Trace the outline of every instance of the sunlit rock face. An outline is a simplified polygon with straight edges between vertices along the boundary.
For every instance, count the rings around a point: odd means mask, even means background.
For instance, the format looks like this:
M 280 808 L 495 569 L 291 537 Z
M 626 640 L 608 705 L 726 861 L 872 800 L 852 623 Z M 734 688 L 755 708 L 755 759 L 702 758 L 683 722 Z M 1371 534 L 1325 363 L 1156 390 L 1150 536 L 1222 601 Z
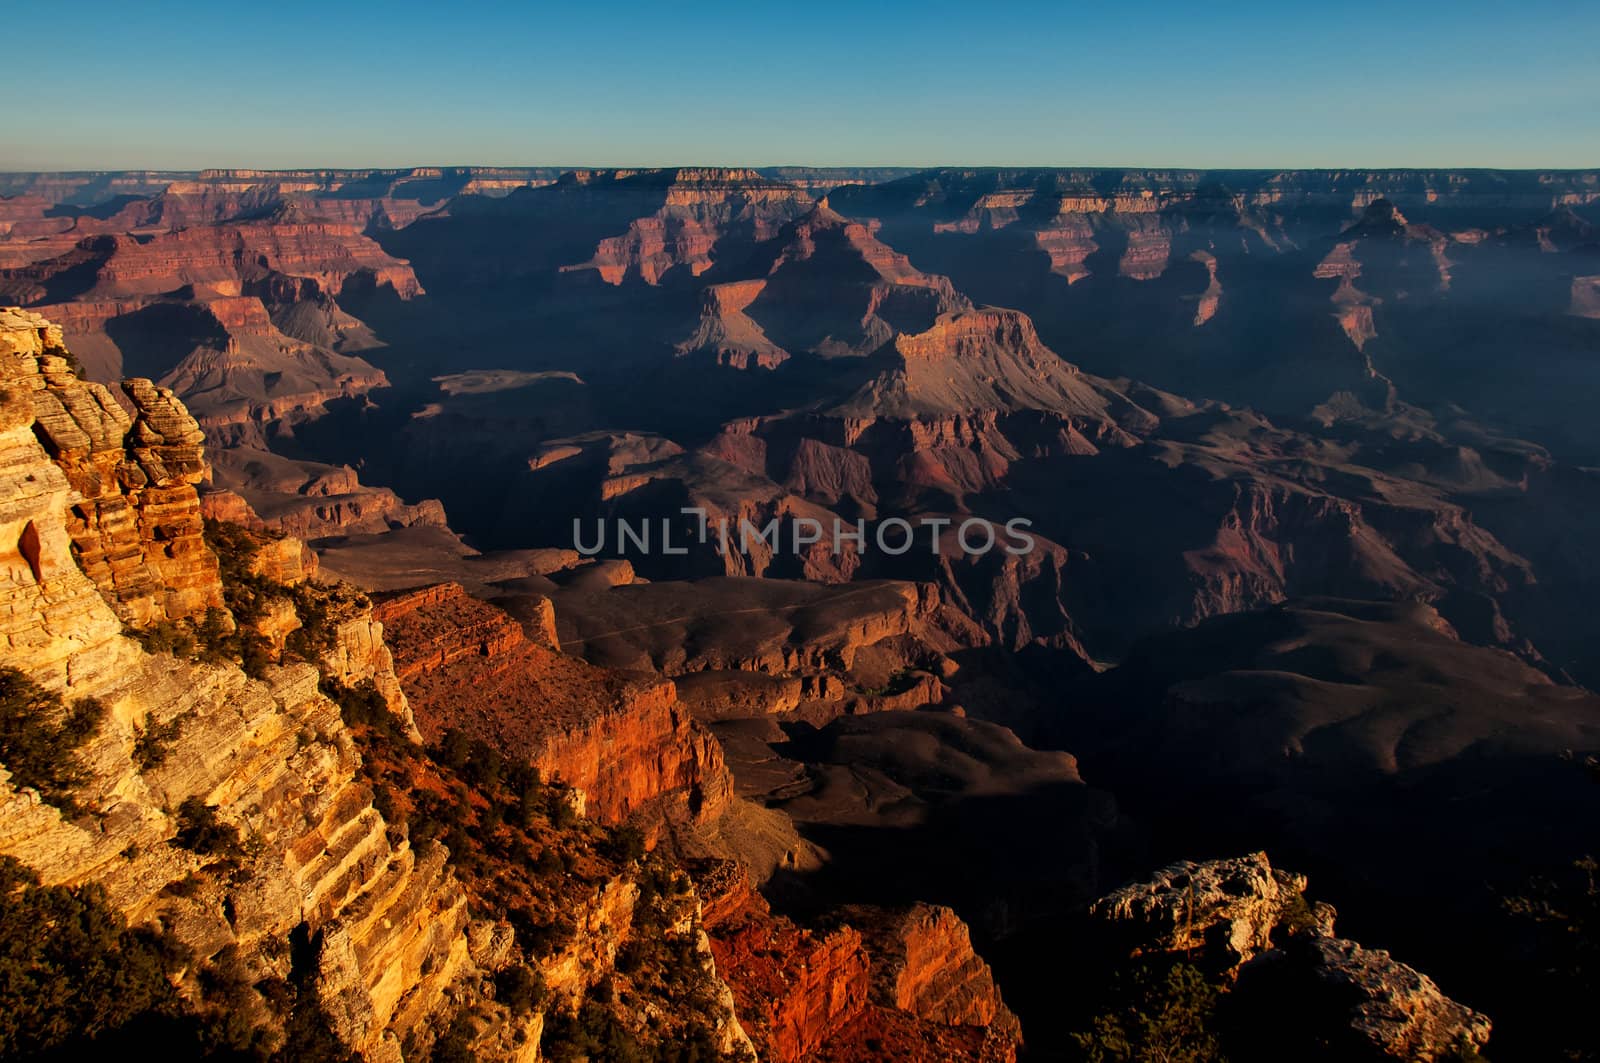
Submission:
M 0 312 L 0 459 L 5 469 L 0 528 L 8 544 L 0 664 L 21 670 L 68 701 L 98 698 L 109 714 L 82 754 L 89 775 L 76 800 L 93 815 L 70 818 L 0 770 L 0 850 L 35 868 L 47 884 L 99 883 L 132 923 L 158 919 L 203 958 L 235 945 L 252 971 L 276 973 L 290 931 L 306 927 L 319 943 L 316 987 L 340 1040 L 374 1059 L 398 1059 L 400 1041 L 440 1011 L 447 988 L 468 973 L 465 901 L 437 847 L 418 853 L 386 824 L 356 773 L 357 755 L 336 706 L 320 692 L 315 668 L 293 664 L 254 681 L 232 664 L 200 665 L 148 653 L 123 633 L 123 625 L 189 617 L 221 603 L 217 560 L 201 539 L 193 483 L 206 473 L 195 424 L 177 400 L 142 381 L 128 383 L 131 418 L 103 387 L 81 383 L 68 369 L 58 330 L 34 314 Z M 258 841 L 231 876 L 211 875 L 198 854 L 168 844 L 178 828 L 174 812 L 188 798 L 197 798 Z M 380 676 L 384 664 L 375 646 L 353 633 L 338 640 L 352 679 Z M 108 546 L 98 554 L 75 541 Z

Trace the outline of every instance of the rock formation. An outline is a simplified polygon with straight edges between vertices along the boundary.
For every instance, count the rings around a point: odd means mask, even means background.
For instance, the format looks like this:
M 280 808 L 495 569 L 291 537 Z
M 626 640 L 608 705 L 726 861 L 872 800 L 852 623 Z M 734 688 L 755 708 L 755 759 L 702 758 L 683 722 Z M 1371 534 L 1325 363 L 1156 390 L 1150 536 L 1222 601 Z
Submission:
M 271 670 L 263 681 L 248 678 L 235 666 L 191 664 L 166 655 L 150 655 L 123 634 L 111 600 L 130 610 L 168 597 L 115 596 L 115 581 L 98 587 L 80 567 L 69 533 L 81 495 L 71 481 L 109 453 L 105 466 L 142 486 L 174 479 L 199 523 L 187 474 L 203 473 L 197 435 L 179 403 L 140 383 L 127 389 L 141 411 L 130 432 L 104 391 L 66 383 L 54 332 L 36 318 L 10 313 L 0 319 L 4 365 L 5 541 L 17 543 L 9 569 L 3 662 L 69 699 L 96 698 L 110 711 L 83 755 L 90 770 L 76 800 L 90 815 L 71 817 L 0 775 L 0 850 L 37 869 L 46 883 L 99 882 L 113 905 L 135 923 L 158 919 L 202 959 L 234 946 L 256 978 L 287 975 L 289 934 L 306 933 L 317 957 L 316 993 L 340 1041 L 372 1059 L 397 1059 L 406 1036 L 431 1038 L 426 1024 L 448 1006 L 446 994 L 473 970 L 467 954 L 465 901 L 438 848 L 415 851 L 372 806 L 372 793 L 356 776 L 357 757 L 337 707 L 319 692 L 317 670 L 302 664 Z M 179 830 L 178 811 L 190 798 L 212 809 L 220 821 L 254 838 L 231 874 L 192 850 L 169 844 Z M 135 526 L 160 527 L 172 495 L 138 490 L 125 494 L 85 478 Z M 115 430 L 48 454 L 43 441 L 69 439 L 50 412 L 89 402 Z M 54 393 L 39 390 L 40 369 L 56 378 Z M 207 550 L 209 585 L 216 586 L 216 561 Z
M 508 754 L 527 759 L 547 778 L 559 779 L 581 791 L 591 816 L 615 823 L 663 798 L 677 798 L 697 817 L 716 816 L 731 798 L 731 786 L 717 743 L 686 713 L 670 680 L 598 668 L 530 640 L 522 627 L 504 611 L 472 598 L 458 585 L 441 585 L 383 598 L 375 614 L 395 652 L 398 674 L 424 736 L 432 741 L 451 728 L 494 742 Z
M 1305 900 L 1306 877 L 1276 870 L 1260 852 L 1241 858 L 1172 865 L 1147 882 L 1127 886 L 1095 903 L 1090 915 L 1135 949 L 1215 964 L 1238 981 L 1235 993 L 1248 1022 L 1258 1020 L 1281 1034 L 1280 1050 L 1293 1053 L 1301 1041 L 1346 1060 L 1456 1060 L 1487 1045 L 1492 1025 L 1486 1017 L 1445 997 L 1431 979 L 1388 955 L 1333 936 L 1334 909 L 1325 904 L 1311 905 Z
M 695 334 L 676 345 L 678 355 L 709 352 L 720 365 L 775 367 L 796 352 L 810 352 L 830 357 L 871 353 L 898 331 L 916 331 L 944 311 L 964 309 L 970 306 L 946 278 L 918 272 L 907 258 L 876 239 L 868 226 L 850 221 L 829 208 L 825 199 L 784 227 L 748 268 L 753 277 L 708 288 Z
M 1017 1021 L 1006 1008 L 985 963 L 973 953 L 965 924 L 948 909 L 921 905 L 902 912 L 855 906 L 829 915 L 826 926 L 810 930 L 772 912 L 732 861 L 696 868 L 712 948 L 762 1058 L 782 1061 L 867 1058 L 891 1050 L 895 1058 L 988 1061 L 1014 1060 L 1021 1036 Z
M 201 514 L 196 487 L 208 474 L 201 456 L 202 432 L 171 392 L 138 379 L 123 384 L 131 417 L 103 386 L 78 380 L 66 359 L 60 331 L 36 314 L 11 309 L 0 320 L 8 387 L 25 395 L 33 404 L 35 434 L 77 495 L 66 524 L 78 561 L 122 620 L 142 627 L 161 620 L 195 618 L 223 605 L 216 559 L 203 542 Z
M 740 238 L 756 243 L 769 238 L 783 222 L 809 209 L 810 198 L 795 188 L 746 169 L 681 169 L 665 171 L 580 171 L 567 178 L 588 197 L 637 198 L 643 207 L 659 196 L 661 204 L 653 213 L 630 220 L 626 233 L 601 240 L 590 262 L 564 267 L 570 271 L 595 270 L 607 284 L 618 285 L 632 279 L 656 286 L 668 272 L 681 267 L 695 277 L 712 267 L 712 248 L 736 229 Z
M 913 1014 L 920 1019 L 953 1026 L 981 1026 L 1021 1040 L 1016 1019 L 1004 1005 L 988 965 L 973 951 L 968 927 L 951 908 L 919 903 L 903 911 L 878 912 L 851 910 L 846 917 L 854 916 L 864 930 L 866 947 L 873 958 L 872 997 L 877 1004 Z
M 1307 879 L 1271 867 L 1264 852 L 1244 857 L 1203 863 L 1183 862 L 1161 870 L 1150 880 L 1128 885 L 1094 902 L 1090 915 L 1128 935 L 1137 949 L 1190 954 L 1203 951 L 1220 955 L 1229 967 L 1237 967 L 1272 947 L 1271 932 L 1283 921 L 1291 905 L 1302 901 Z

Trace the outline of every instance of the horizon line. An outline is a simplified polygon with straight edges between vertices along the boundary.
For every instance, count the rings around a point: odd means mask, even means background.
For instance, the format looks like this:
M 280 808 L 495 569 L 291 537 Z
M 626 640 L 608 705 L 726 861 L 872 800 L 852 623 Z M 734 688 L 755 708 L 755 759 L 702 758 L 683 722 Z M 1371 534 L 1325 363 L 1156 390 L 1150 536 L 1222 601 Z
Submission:
M 475 162 L 387 164 L 221 165 L 194 167 L 115 166 L 59 168 L 16 168 L 0 166 L 0 175 L 82 175 L 124 173 L 191 175 L 248 171 L 262 173 L 357 172 L 494 169 L 511 170 L 552 170 L 561 172 L 662 171 L 681 169 L 727 170 L 899 170 L 911 173 L 945 170 L 1043 170 L 1107 170 L 1269 173 L 1289 171 L 1380 171 L 1411 172 L 1430 171 L 1513 173 L 1600 173 L 1600 160 L 1590 166 L 1502 166 L 1482 164 L 1371 165 L 1354 163 L 1307 165 L 1221 165 L 1065 163 L 939 163 L 920 165 L 885 163 L 756 163 L 690 162 L 640 164 L 580 164 Z

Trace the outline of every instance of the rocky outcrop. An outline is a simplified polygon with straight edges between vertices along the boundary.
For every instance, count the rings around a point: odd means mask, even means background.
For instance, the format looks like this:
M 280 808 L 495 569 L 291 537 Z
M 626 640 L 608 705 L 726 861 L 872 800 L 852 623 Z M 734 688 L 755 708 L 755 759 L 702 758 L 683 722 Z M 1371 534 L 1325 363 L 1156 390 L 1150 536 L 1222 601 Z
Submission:
M 385 700 L 391 712 L 401 718 L 408 733 L 415 739 L 421 739 L 400 681 L 395 671 L 393 656 L 384 638 L 383 624 L 374 617 L 370 609 L 361 609 L 354 615 L 340 622 L 333 632 L 333 647 L 320 664 L 324 673 L 347 686 L 356 686 L 369 682 Z
M 468 596 L 459 585 L 446 584 L 382 598 L 375 614 L 395 652 L 398 674 L 424 736 L 435 741 L 446 729 L 458 728 L 538 767 L 545 778 L 557 779 L 582 791 L 590 815 L 613 824 L 665 798 L 681 801 L 694 818 L 715 816 L 731 799 L 731 783 L 717 743 L 677 700 L 672 681 L 596 667 L 531 641 L 520 625 L 502 610 Z
M 707 928 L 718 969 L 731 986 L 738 1011 L 762 1059 L 792 1063 L 806 1058 L 841 1031 L 869 1005 L 870 963 L 859 932 L 845 925 L 824 932 L 805 929 L 784 917 L 774 915 L 759 894 L 739 885 L 743 871 L 725 871 L 719 878 L 705 880 Z
M 386 597 L 377 614 L 394 628 L 390 639 L 401 652 L 403 663 L 397 675 L 407 681 L 445 669 L 456 662 L 475 657 L 493 657 L 515 649 L 525 638 L 522 628 L 504 611 L 475 602 L 459 584 L 446 583 Z
M 316 671 L 303 666 L 282 671 L 266 684 L 250 682 L 233 668 L 195 668 L 133 655 L 117 682 L 70 683 L 68 694 L 99 697 L 114 714 L 90 748 L 96 780 L 80 799 L 99 812 L 99 827 L 67 820 L 32 793 L 0 783 L 0 848 L 38 869 L 47 882 L 99 882 L 132 923 L 160 918 L 203 958 L 236 944 L 259 976 L 282 975 L 273 960 L 291 932 L 305 927 L 318 949 L 318 991 L 342 1040 L 376 1058 L 397 1059 L 399 1042 L 442 1006 L 446 989 L 467 972 L 464 898 L 452 883 L 440 848 L 418 853 L 391 832 L 355 776 L 355 754 L 334 705 L 318 694 Z M 215 808 L 221 820 L 251 834 L 261 849 L 234 877 L 214 877 L 196 855 L 168 845 L 178 826 L 171 810 L 192 796 Z M 166 736 L 160 764 L 151 765 L 139 735 L 158 732 Z M 176 897 L 166 888 L 187 878 L 192 883 Z
M 305 541 L 334 537 L 381 534 L 395 528 L 445 528 L 447 519 L 442 504 L 434 498 L 408 503 L 390 489 L 363 484 L 351 467 L 292 460 L 263 449 L 236 446 L 214 451 L 214 482 L 244 503 L 252 517 L 239 523 L 254 523 Z M 230 519 L 229 513 L 244 515 L 231 496 L 206 503 L 214 507 L 219 518 Z
M 1309 977 L 1314 980 L 1310 995 L 1327 997 L 1330 1007 L 1342 1006 L 1344 1026 L 1331 1040 L 1342 1048 L 1350 1060 L 1413 1060 L 1422 1063 L 1453 1060 L 1487 1045 L 1492 1028 L 1489 1018 L 1446 997 L 1431 978 L 1392 958 L 1387 951 L 1367 949 L 1354 942 L 1329 936 L 1317 938 L 1307 946 Z M 1282 968 L 1294 959 L 1286 958 L 1277 962 L 1264 962 L 1260 971 L 1250 975 L 1264 979 L 1295 976 Z
M 947 1025 L 992 1027 L 1020 1042 L 1020 1029 L 1016 1019 L 1005 1006 L 989 966 L 974 952 L 968 927 L 952 909 L 943 906 L 916 904 L 903 911 L 876 912 L 866 909 L 849 909 L 845 916 L 864 929 L 865 946 L 872 958 L 872 998 L 877 1004 L 910 1013 L 918 1018 Z
M 143 242 L 124 236 L 99 237 L 94 251 L 102 258 L 89 294 L 95 297 L 158 295 L 186 285 L 202 286 L 222 296 L 243 294 L 244 287 L 272 273 L 313 280 L 321 291 L 336 296 L 350 277 L 364 273 L 377 285 L 391 287 L 404 299 L 422 291 L 408 264 L 389 256 L 354 227 L 280 211 L 275 218 L 175 229 Z
M 34 407 L 33 430 L 78 497 L 70 510 L 67 528 L 79 562 L 122 620 L 139 626 L 204 615 L 208 609 L 223 607 L 217 560 L 205 544 L 196 485 L 206 479 L 201 430 L 172 392 L 136 378 L 122 385 L 132 416 L 102 386 L 78 380 L 65 359 L 59 331 L 35 314 L 8 310 L 1 322 L 9 387 L 28 391 Z
M 648 215 L 631 219 L 625 233 L 601 240 L 591 261 L 566 268 L 570 270 L 595 270 L 607 284 L 618 285 L 632 279 L 656 286 L 668 272 L 682 267 L 695 277 L 712 267 L 712 248 L 733 229 L 752 243 L 769 238 L 781 224 L 809 209 L 812 200 L 802 191 L 747 169 L 707 169 L 652 171 L 613 171 L 577 172 L 571 180 L 590 196 L 607 195 L 637 199 L 643 207 L 659 198 L 660 206 Z
M 5 561 L 4 603 L 0 611 L 0 633 L 7 658 L 25 663 L 27 672 L 54 688 L 73 680 L 88 683 L 105 680 L 137 657 L 136 647 L 117 637 L 122 623 L 102 599 L 100 589 L 78 566 L 69 529 L 72 508 L 80 496 L 59 466 L 43 450 L 35 433 L 40 358 L 60 361 L 59 355 L 43 355 L 45 348 L 57 349 L 56 335 L 37 315 L 0 311 L 0 344 L 5 344 L 0 381 L 0 555 Z
M 671 897 L 642 898 L 640 884 L 627 875 L 604 882 L 569 914 L 577 930 L 570 943 L 538 964 L 551 999 L 549 1011 L 579 1005 L 596 985 L 618 976 L 617 959 L 622 949 L 631 945 L 647 950 L 674 943 L 687 945 L 688 957 L 677 975 L 695 980 L 702 995 L 687 1008 L 678 1000 L 676 1010 L 693 1010 L 705 1025 L 713 1045 L 728 1058 L 743 1060 L 754 1057 L 754 1047 L 735 1009 L 735 998 L 719 971 L 711 943 L 704 929 L 701 902 L 691 883 L 683 879 L 684 892 Z M 662 1016 L 659 1005 L 647 1003 L 630 1016 L 634 1022 L 642 1017 L 653 1026 L 662 1018 L 680 1022 L 685 1015 Z M 671 1041 L 669 1031 L 662 1031 L 663 1046 Z M 685 991 L 686 986 L 672 986 L 672 991 Z
M 1017 1021 L 1004 1004 L 987 965 L 973 952 L 966 925 L 948 908 L 920 905 L 897 911 L 861 906 L 831 912 L 820 927 L 808 928 L 772 913 L 765 900 L 751 889 L 744 871 L 731 861 L 703 863 L 694 870 L 717 968 L 731 987 L 743 1020 L 763 1059 L 790 1061 L 817 1058 L 844 1060 L 878 1058 L 988 1061 L 1014 1060 L 1021 1038 Z
M 652 670 L 671 677 L 706 671 L 748 671 L 773 676 L 811 676 L 850 669 L 862 649 L 899 635 L 915 634 L 938 609 L 940 595 L 932 585 L 886 580 L 827 585 L 793 580 L 717 578 L 685 583 L 648 583 L 597 590 L 558 590 L 553 594 L 563 648 L 609 667 Z
M 870 226 L 844 218 L 822 201 L 781 228 L 751 259 L 746 278 L 709 287 L 704 294 L 698 326 L 674 348 L 679 355 L 702 353 L 722 364 L 743 368 L 753 365 L 770 368 L 803 351 L 830 357 L 871 353 L 901 331 L 920 331 L 942 312 L 971 307 L 945 277 L 917 271 L 908 258 L 877 239 Z
M 1030 318 L 1016 311 L 986 307 L 941 314 L 926 331 L 896 336 L 893 349 L 903 362 L 892 374 L 869 385 L 871 402 L 852 399 L 847 405 L 887 418 L 912 418 L 931 413 L 947 414 L 989 410 L 1042 409 L 1062 417 L 1107 420 L 1107 399 L 1073 367 L 1042 344 Z
M 1328 905 L 1305 900 L 1306 878 L 1273 868 L 1263 852 L 1239 858 L 1174 864 L 1147 881 L 1127 886 L 1093 903 L 1090 916 L 1120 944 L 1138 954 L 1163 954 L 1210 966 L 1232 981 L 1238 1016 L 1246 1023 L 1284 1032 L 1285 1042 L 1277 1047 L 1292 1055 L 1301 1041 L 1337 1059 L 1441 1061 L 1476 1053 L 1488 1043 L 1492 1024 L 1485 1016 L 1446 997 L 1431 979 L 1389 955 L 1334 936 L 1335 911 Z
M 755 279 L 708 286 L 704 295 L 699 324 L 692 335 L 675 345 L 674 352 L 681 357 L 705 352 L 718 364 L 740 369 L 758 368 L 773 369 L 790 358 L 790 354 L 771 340 L 762 329 L 745 311 L 767 288 L 764 280 Z
M 158 920 L 194 953 L 196 964 L 233 949 L 253 981 L 289 976 L 289 935 L 302 935 L 312 958 L 312 986 L 343 1043 L 373 1060 L 398 1060 L 407 1037 L 425 1047 L 434 1037 L 430 1021 L 453 1007 L 449 997 L 473 970 L 467 947 L 465 898 L 437 846 L 418 850 L 373 807 L 373 794 L 357 777 L 358 756 L 336 706 L 320 692 L 318 670 L 303 664 L 267 669 L 265 680 L 252 680 L 232 664 L 199 665 L 145 652 L 125 635 L 110 602 L 129 603 L 95 585 L 74 558 L 69 511 L 79 497 L 68 479 L 89 474 L 99 456 L 152 481 L 201 470 L 196 443 L 172 427 L 192 424 L 168 395 L 139 386 L 128 389 L 139 412 L 115 453 L 82 443 L 60 450 L 73 460 L 53 460 L 41 440 L 69 438 L 61 425 L 40 425 L 47 415 L 87 394 L 104 416 L 88 425 L 118 424 L 103 393 L 59 383 L 56 405 L 37 405 L 39 370 L 53 371 L 49 329 L 34 318 L 4 316 L 8 363 L 0 409 L 1 541 L 16 543 L 6 568 L 0 664 L 20 670 L 69 701 L 92 696 L 106 707 L 108 715 L 80 752 L 88 777 L 74 797 L 85 814 L 71 818 L 0 770 L 0 850 L 31 866 L 48 884 L 98 883 L 131 923 Z M 182 811 L 198 801 L 240 838 L 223 862 L 175 843 Z
M 1271 935 L 1293 903 L 1301 901 L 1307 879 L 1272 868 L 1264 852 L 1244 857 L 1199 863 L 1185 861 L 1163 869 L 1149 880 L 1126 886 L 1093 903 L 1090 915 L 1134 943 L 1134 950 L 1179 953 L 1209 952 L 1223 957 L 1234 968 L 1272 947 Z
M 320 566 L 318 555 L 301 540 L 289 536 L 269 537 L 263 539 L 249 563 L 249 571 L 272 582 L 292 586 L 314 579 Z M 219 515 L 216 508 L 208 504 L 213 495 L 202 496 L 202 510 L 208 518 L 251 526 L 242 521 L 231 520 L 226 516 Z

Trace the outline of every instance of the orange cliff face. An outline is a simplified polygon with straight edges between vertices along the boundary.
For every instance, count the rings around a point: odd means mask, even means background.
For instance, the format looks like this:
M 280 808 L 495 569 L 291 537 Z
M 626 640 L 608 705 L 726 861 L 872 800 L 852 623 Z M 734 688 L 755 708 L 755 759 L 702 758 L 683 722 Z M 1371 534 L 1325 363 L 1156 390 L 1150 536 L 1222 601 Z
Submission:
M 1019 1029 L 1015 1018 L 1005 1006 L 988 965 L 973 950 L 968 927 L 949 907 L 917 904 L 903 911 L 853 910 L 847 914 L 865 928 L 867 947 L 874 953 L 873 996 L 876 1002 L 946 1025 L 994 1027 L 1015 1035 Z
M 807 928 L 773 912 L 736 863 L 713 860 L 695 869 L 697 886 L 717 968 L 731 988 L 744 1026 L 764 1059 L 777 1061 L 893 1059 L 998 1063 L 1014 1060 L 1022 1038 L 1019 1023 L 1003 1002 L 986 963 L 973 952 L 967 927 L 951 909 L 919 904 L 900 912 L 860 905 L 832 913 L 823 927 Z
M 374 610 L 396 657 L 396 669 L 424 737 L 436 742 L 447 729 L 458 729 L 532 763 L 546 779 L 559 780 L 582 791 L 588 814 L 613 824 L 663 800 L 682 802 L 693 817 L 713 816 L 731 800 L 731 783 L 717 743 L 677 700 L 674 684 L 664 678 L 599 668 L 534 642 L 508 613 L 470 597 L 459 585 L 445 584 L 390 596 Z
M 79 380 L 65 359 L 60 330 L 35 313 L 5 310 L 4 348 L 11 388 L 27 393 L 33 407 L 37 437 L 79 498 L 67 513 L 66 527 L 81 565 L 123 622 L 143 626 L 160 621 L 199 617 L 224 604 L 217 560 L 202 538 L 203 524 L 196 486 L 208 476 L 202 453 L 203 433 L 170 391 L 136 378 L 122 385 L 132 417 L 103 386 Z
M 870 962 L 857 931 L 845 925 L 828 931 L 804 929 L 785 917 L 772 914 L 764 898 L 753 889 L 744 869 L 732 861 L 711 862 L 695 871 L 703 908 L 703 919 L 718 969 L 732 989 L 738 1012 L 762 1058 L 786 1063 L 806 1059 L 869 1006 Z

